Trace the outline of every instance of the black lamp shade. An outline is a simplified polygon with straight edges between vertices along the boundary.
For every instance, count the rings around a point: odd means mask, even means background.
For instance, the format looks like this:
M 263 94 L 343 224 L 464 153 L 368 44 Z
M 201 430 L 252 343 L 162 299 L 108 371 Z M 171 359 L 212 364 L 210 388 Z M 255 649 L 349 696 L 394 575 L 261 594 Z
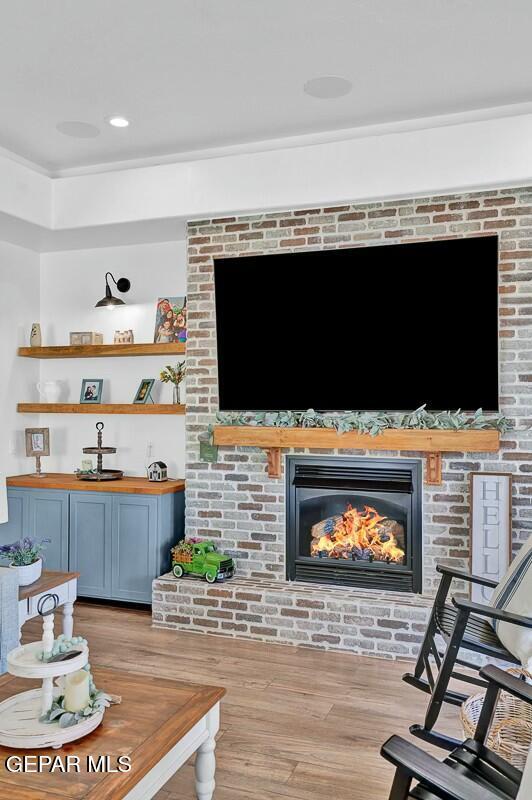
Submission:
M 131 282 L 126 278 L 119 278 L 117 282 L 109 271 L 105 276 L 106 283 L 105 296 L 95 304 L 95 308 L 107 308 L 111 309 L 117 306 L 125 305 L 124 301 L 112 295 L 108 280 L 108 275 L 112 279 L 120 292 L 124 293 L 130 290 Z

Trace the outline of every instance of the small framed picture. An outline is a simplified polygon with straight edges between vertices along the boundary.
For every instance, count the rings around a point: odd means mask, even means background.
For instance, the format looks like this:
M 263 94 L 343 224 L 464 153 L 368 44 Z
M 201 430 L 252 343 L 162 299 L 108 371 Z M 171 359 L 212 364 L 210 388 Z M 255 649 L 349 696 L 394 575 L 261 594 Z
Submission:
M 82 384 L 80 398 L 80 403 L 90 403 L 97 404 L 101 403 L 101 399 L 103 386 L 103 379 L 83 379 Z
M 471 540 L 470 544 L 471 554 L 471 573 L 499 582 L 504 575 L 511 560 L 512 500 L 512 477 L 511 473 L 489 472 L 472 472 L 470 476 L 471 484 Z M 484 604 L 489 603 L 493 590 L 479 585 L 472 585 L 472 600 Z
M 50 454 L 49 428 L 30 428 L 25 430 L 26 457 L 49 456 Z
M 138 404 L 145 404 L 151 400 L 151 392 L 156 379 L 142 379 L 136 393 L 133 403 Z

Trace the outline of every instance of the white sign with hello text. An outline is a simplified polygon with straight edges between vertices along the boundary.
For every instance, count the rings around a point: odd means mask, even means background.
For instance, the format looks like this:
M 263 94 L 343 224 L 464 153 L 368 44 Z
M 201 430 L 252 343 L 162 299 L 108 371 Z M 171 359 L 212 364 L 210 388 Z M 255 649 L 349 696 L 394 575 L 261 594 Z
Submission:
M 508 473 L 471 473 L 471 573 L 499 582 L 509 566 L 511 549 L 511 516 L 512 476 Z M 493 589 L 472 584 L 471 600 L 486 605 L 490 600 Z

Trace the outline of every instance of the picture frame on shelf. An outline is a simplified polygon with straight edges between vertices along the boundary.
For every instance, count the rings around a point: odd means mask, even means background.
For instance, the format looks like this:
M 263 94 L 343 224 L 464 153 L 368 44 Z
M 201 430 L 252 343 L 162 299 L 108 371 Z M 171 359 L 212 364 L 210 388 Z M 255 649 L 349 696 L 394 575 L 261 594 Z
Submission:
M 500 472 L 470 472 L 470 504 L 471 510 L 470 535 L 470 565 L 472 573 L 499 582 L 505 573 L 511 561 L 512 501 L 512 474 Z M 475 584 L 472 588 L 471 600 L 484 604 L 490 603 L 492 589 Z
M 154 343 L 185 343 L 187 338 L 187 299 L 185 295 L 181 297 L 172 297 L 158 298 L 157 302 L 155 327 L 154 336 Z
M 82 383 L 80 397 L 80 403 L 98 404 L 101 403 L 103 384 L 103 379 L 82 379 Z
M 26 457 L 35 457 L 50 456 L 50 443 L 49 428 L 27 428 L 25 431 L 25 441 Z
M 155 382 L 155 379 L 151 378 L 143 378 L 140 383 L 134 398 L 133 401 L 134 404 L 145 404 L 149 402 L 154 402 L 151 396 L 151 392 Z
M 71 346 L 99 345 L 103 343 L 103 334 L 101 333 L 86 331 L 80 332 L 70 332 L 69 337 L 69 342 Z

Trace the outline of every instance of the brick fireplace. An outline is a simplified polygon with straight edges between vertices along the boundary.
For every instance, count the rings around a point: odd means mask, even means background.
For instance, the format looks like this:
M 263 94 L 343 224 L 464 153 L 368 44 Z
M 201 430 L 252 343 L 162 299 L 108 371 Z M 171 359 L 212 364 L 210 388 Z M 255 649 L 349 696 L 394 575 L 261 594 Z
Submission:
M 532 389 L 532 347 L 529 328 L 532 322 L 532 188 L 523 188 L 309 209 L 194 221 L 188 228 L 188 287 L 189 337 L 187 347 L 187 408 L 186 535 L 212 538 L 236 560 L 237 576 L 228 584 L 213 586 L 193 580 L 179 582 L 167 576 L 154 583 L 153 621 L 156 626 L 346 650 L 389 657 L 414 655 L 438 579 L 434 566 L 439 562 L 467 571 L 470 557 L 469 516 L 469 472 L 475 471 L 513 472 L 513 542 L 523 541 L 532 527 L 532 462 L 530 401 Z M 419 452 L 334 449 L 314 451 L 297 447 L 283 451 L 281 478 L 268 478 L 265 451 L 248 447 L 219 447 L 217 464 L 202 462 L 199 453 L 199 438 L 215 420 L 217 405 L 217 363 L 214 305 L 213 258 L 277 253 L 307 249 L 327 249 L 499 233 L 500 365 L 501 412 L 512 419 L 517 429 L 503 436 L 497 453 L 445 453 L 440 486 L 422 486 L 422 594 L 368 586 L 362 587 L 287 580 L 287 493 L 285 456 L 310 456 L 318 458 L 419 459 Z M 475 342 L 465 347 L 465 357 L 474 357 Z
M 421 558 L 422 533 L 421 516 L 421 493 L 422 471 L 421 461 L 401 459 L 286 456 L 286 545 L 287 579 L 308 583 L 322 583 L 392 591 L 420 592 L 422 585 Z

